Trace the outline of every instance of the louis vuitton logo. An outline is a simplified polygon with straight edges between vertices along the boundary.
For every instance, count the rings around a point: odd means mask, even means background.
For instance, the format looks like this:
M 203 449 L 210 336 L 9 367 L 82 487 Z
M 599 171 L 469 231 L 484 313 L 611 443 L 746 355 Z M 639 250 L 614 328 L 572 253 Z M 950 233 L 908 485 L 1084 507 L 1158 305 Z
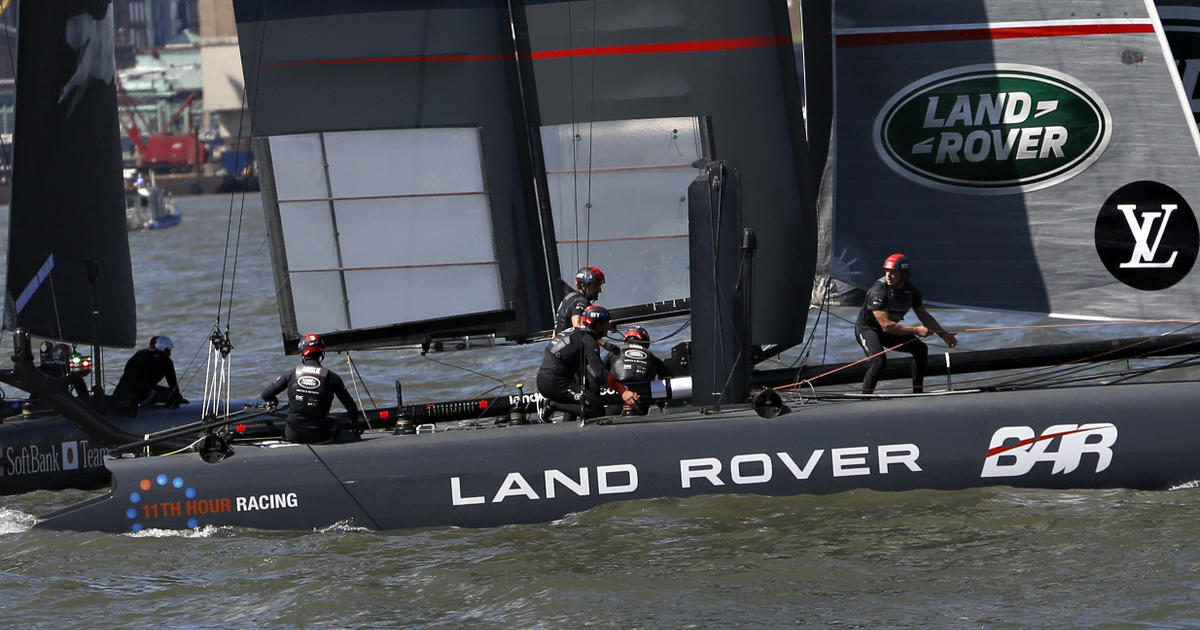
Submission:
M 1137 204 L 1118 204 L 1117 208 L 1124 216 L 1135 241 L 1133 251 L 1129 260 L 1120 264 L 1120 268 L 1132 268 L 1143 269 L 1172 267 L 1178 255 L 1178 251 L 1172 251 L 1169 258 L 1164 262 L 1155 262 L 1166 227 L 1171 215 L 1178 208 L 1177 204 L 1169 204 L 1163 203 L 1160 210 L 1148 210 L 1137 213 Z M 1153 232 L 1153 243 L 1149 242 Z M 1154 229 L 1157 222 L 1157 230 Z

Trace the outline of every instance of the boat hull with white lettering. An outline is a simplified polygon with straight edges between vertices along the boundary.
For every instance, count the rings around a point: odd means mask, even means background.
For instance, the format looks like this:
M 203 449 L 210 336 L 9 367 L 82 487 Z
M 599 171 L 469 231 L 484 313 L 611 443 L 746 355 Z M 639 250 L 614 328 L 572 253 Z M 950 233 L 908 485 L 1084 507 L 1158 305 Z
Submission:
M 312 529 L 338 524 L 384 530 L 446 525 L 476 527 L 549 521 L 614 501 L 724 493 L 781 495 L 838 493 L 853 490 L 960 489 L 993 485 L 1051 488 L 1112 488 L 1165 489 L 1200 479 L 1200 435 L 1193 426 L 1200 388 L 1176 383 L 1080 387 L 804 405 L 773 419 L 762 418 L 746 407 L 706 414 L 692 412 L 616 420 L 611 424 L 540 424 L 412 435 L 376 435 L 355 443 L 323 445 L 238 446 L 228 459 L 211 465 L 195 455 L 111 460 L 112 492 L 46 516 L 37 527 L 59 530 L 128 531 L 226 526 L 272 529 Z M 1155 401 L 1154 414 L 1145 414 L 1147 400 Z

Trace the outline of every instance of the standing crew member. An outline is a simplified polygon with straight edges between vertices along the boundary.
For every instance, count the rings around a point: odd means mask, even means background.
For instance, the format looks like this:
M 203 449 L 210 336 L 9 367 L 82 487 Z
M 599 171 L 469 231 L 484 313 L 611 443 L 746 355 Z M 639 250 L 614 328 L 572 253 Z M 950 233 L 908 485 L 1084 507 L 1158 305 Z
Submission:
M 607 369 L 621 382 L 646 382 L 669 375 L 664 363 L 649 350 L 650 337 L 645 328 L 639 326 L 627 330 L 624 336 L 625 346 L 609 355 L 607 359 Z M 648 402 L 640 401 L 637 406 L 626 406 L 625 411 L 646 415 L 649 406 Z
M 581 317 L 581 327 L 567 329 L 558 334 L 549 342 L 537 376 L 537 387 L 546 404 L 538 409 L 541 421 L 548 421 L 552 411 L 563 411 L 565 423 L 577 416 L 586 419 L 604 415 L 604 406 L 600 399 L 600 389 L 606 385 L 617 391 L 626 405 L 633 405 L 638 401 L 638 394 L 625 388 L 606 368 L 596 340 L 608 332 L 611 316 L 603 306 L 593 305 L 586 308 Z
M 147 402 L 152 404 L 161 403 L 173 408 L 188 401 L 181 396 L 171 355 L 173 347 L 173 341 L 165 335 L 151 337 L 148 348 L 140 350 L 130 357 L 125 365 L 123 373 L 113 391 L 111 398 L 116 409 L 130 415 L 136 414 L 138 406 Z M 166 387 L 160 386 L 156 383 L 165 379 Z
M 602 271 L 596 267 L 589 266 L 580 268 L 575 277 L 576 291 L 566 295 L 560 303 L 556 311 L 554 329 L 555 336 L 569 328 L 580 328 L 582 324 L 582 314 L 587 307 L 594 303 L 601 291 L 601 286 L 605 281 L 605 277 Z M 601 336 L 599 343 L 603 347 L 606 343 Z
M 301 365 L 281 375 L 262 392 L 261 398 L 271 404 L 278 404 L 277 395 L 286 389 L 288 398 L 288 413 L 284 438 L 293 443 L 313 443 L 330 442 L 338 437 L 340 426 L 327 415 L 335 395 L 345 408 L 355 431 L 359 432 L 359 410 L 339 375 L 320 365 L 324 355 L 323 339 L 317 334 L 307 334 L 300 341 Z
M 901 344 L 896 350 L 912 354 L 912 380 L 914 393 L 923 393 L 923 380 L 926 367 L 928 351 L 926 344 L 918 339 L 937 333 L 951 348 L 958 344 L 955 335 L 945 330 L 925 308 L 920 290 L 910 282 L 910 261 L 907 255 L 896 253 L 886 259 L 883 266 L 885 273 L 867 292 L 865 302 L 855 326 L 856 339 L 870 358 L 863 382 L 863 393 L 873 393 L 886 364 L 886 353 L 882 350 Z M 911 307 L 923 325 L 912 327 L 898 323 Z

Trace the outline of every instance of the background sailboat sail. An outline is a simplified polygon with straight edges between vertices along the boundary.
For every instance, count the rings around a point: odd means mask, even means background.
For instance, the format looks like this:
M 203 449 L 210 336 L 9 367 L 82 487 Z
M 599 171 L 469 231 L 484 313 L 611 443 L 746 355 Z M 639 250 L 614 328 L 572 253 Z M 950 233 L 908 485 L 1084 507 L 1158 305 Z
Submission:
M 364 347 L 419 340 L 429 334 L 488 333 L 520 338 L 550 328 L 553 309 L 581 264 L 599 265 L 609 275 L 602 302 L 634 315 L 674 309 L 689 297 L 686 193 L 699 159 L 721 158 L 743 170 L 747 224 L 759 230 L 759 265 L 786 273 L 761 273 L 754 334 L 766 342 L 796 342 L 803 334 L 806 297 L 812 272 L 813 213 L 804 193 L 803 139 L 788 21 L 782 1 L 735 6 L 712 0 L 565 2 L 268 2 L 235 2 L 253 122 L 265 168 L 263 194 L 271 231 L 286 348 L 303 332 L 322 332 L 330 347 Z
M 1155 0 L 1155 4 L 1168 41 L 1172 56 L 1175 60 L 1181 81 L 1183 92 L 1189 103 L 1198 124 L 1200 124 L 1200 3 L 1195 0 Z
M 135 346 L 136 319 L 126 226 L 114 73 L 113 39 L 113 8 L 110 1 L 23 2 L 20 7 L 16 113 L 5 314 L 5 328 L 25 327 L 38 336 L 124 347 Z M 99 274 L 96 285 L 98 315 L 93 321 L 87 262 L 95 261 Z
M 683 168 L 694 156 L 725 160 L 741 171 L 744 224 L 755 229 L 759 239 L 752 333 L 755 343 L 795 343 L 802 339 L 815 253 L 815 216 L 808 198 L 806 148 L 788 16 L 784 2 L 729 3 L 718 0 L 601 0 L 593 2 L 525 2 L 538 108 L 542 125 L 565 130 L 552 134 L 554 138 L 577 137 L 581 150 L 570 153 L 546 142 L 546 168 L 553 168 L 552 155 L 569 155 L 574 161 L 574 193 L 555 195 L 555 226 L 562 277 L 569 278 L 576 259 L 603 267 L 610 279 L 601 300 L 607 306 L 626 306 L 648 296 L 637 293 L 649 286 L 669 297 L 687 297 L 685 189 L 697 172 Z M 636 182 L 649 178 L 655 167 L 679 182 L 652 204 Z M 593 155 L 588 152 L 589 137 L 597 149 L 621 130 L 628 137 Z M 654 146 L 660 155 L 639 160 L 607 160 L 611 152 L 651 157 Z M 590 219 L 591 230 L 576 233 L 571 223 L 579 215 Z M 641 244 L 645 255 L 630 256 L 633 244 Z M 593 204 L 586 206 L 588 186 Z
M 878 277 L 880 260 L 895 250 L 913 255 L 919 285 L 931 298 L 955 305 L 1077 316 L 1136 318 L 1192 315 L 1200 292 L 1194 265 L 1200 239 L 1192 206 L 1200 196 L 1198 139 L 1151 4 L 1139 1 L 1023 2 L 987 1 L 833 3 L 836 158 L 832 174 L 833 258 L 854 263 L 841 271 L 844 279 L 864 287 Z

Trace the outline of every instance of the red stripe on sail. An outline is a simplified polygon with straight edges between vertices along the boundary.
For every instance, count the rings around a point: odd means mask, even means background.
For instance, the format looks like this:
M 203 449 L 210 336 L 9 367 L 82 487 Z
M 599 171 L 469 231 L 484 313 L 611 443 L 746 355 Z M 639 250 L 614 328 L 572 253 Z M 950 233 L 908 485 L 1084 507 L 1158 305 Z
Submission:
M 598 56 L 676 53 L 750 49 L 793 45 L 789 36 L 767 36 L 742 38 L 664 43 L 579 48 L 533 52 L 532 59 L 547 59 Z M 492 61 L 504 59 L 507 55 L 497 54 L 455 55 L 405 56 L 284 62 L 263 65 L 268 68 L 314 65 L 369 63 L 418 63 L 433 62 Z
M 1029 26 L 994 28 L 978 28 L 867 33 L 854 33 L 835 36 L 837 48 L 971 41 L 1028 38 L 1103 35 L 1138 33 L 1154 33 L 1153 24 L 1097 24 Z

